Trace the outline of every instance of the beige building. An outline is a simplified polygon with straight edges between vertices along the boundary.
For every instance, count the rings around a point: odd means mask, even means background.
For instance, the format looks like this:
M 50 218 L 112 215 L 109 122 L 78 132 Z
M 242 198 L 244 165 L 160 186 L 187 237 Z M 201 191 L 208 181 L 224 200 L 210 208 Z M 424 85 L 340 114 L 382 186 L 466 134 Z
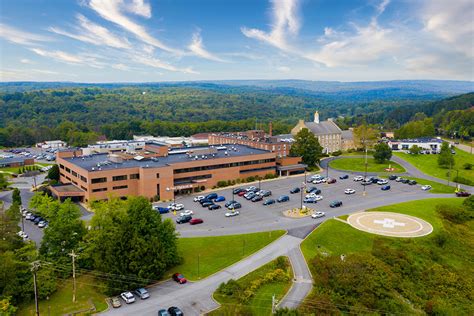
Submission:
M 337 126 L 337 124 L 330 120 L 320 121 L 318 110 L 314 114 L 314 120 L 311 122 L 305 122 L 304 120 L 300 120 L 295 127 L 291 130 L 291 134 L 295 135 L 304 128 L 306 128 L 310 131 L 317 137 L 320 144 L 323 148 L 323 152 L 329 152 L 329 153 L 341 150 L 341 151 L 349 149 L 354 147 L 352 132 L 351 130 L 343 131 Z

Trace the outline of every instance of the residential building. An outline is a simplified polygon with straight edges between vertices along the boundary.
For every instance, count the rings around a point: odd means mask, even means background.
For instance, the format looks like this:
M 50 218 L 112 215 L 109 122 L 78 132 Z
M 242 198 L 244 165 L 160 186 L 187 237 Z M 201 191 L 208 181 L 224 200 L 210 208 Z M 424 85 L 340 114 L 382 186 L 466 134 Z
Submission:
M 349 149 L 354 147 L 352 132 L 351 130 L 345 131 L 345 133 L 338 127 L 336 123 L 331 120 L 321 121 L 320 122 L 318 110 L 314 114 L 314 120 L 310 122 L 305 122 L 304 120 L 300 120 L 295 127 L 291 130 L 291 134 L 295 136 L 296 134 L 304 128 L 306 128 L 311 132 L 317 137 L 320 144 L 323 148 L 323 152 L 328 153 L 345 150 Z
M 57 161 L 60 171 L 60 181 L 63 185 L 51 187 L 52 194 L 60 198 L 73 197 L 84 202 L 107 199 L 111 196 L 123 197 L 140 195 L 151 199 L 158 197 L 162 200 L 170 200 L 177 194 L 212 188 L 220 181 L 242 179 L 276 173 L 276 153 L 237 144 L 224 146 L 198 147 L 175 149 L 168 149 L 167 146 L 146 145 L 143 152 L 122 152 L 82 155 L 82 151 L 62 151 L 57 153 Z M 146 157 L 144 152 L 149 153 Z

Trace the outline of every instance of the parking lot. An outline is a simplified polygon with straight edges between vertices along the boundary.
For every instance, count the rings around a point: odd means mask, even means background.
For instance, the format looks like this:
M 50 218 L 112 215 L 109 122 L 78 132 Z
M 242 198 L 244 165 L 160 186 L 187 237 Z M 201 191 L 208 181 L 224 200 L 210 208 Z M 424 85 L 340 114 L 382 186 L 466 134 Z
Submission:
M 204 223 L 197 225 L 190 225 L 189 223 L 175 224 L 182 237 L 193 236 L 219 235 L 245 233 L 278 229 L 289 229 L 302 227 L 320 222 L 326 218 L 363 210 L 369 208 L 421 198 L 433 197 L 433 194 L 421 190 L 420 185 L 413 186 L 393 181 L 389 181 L 391 189 L 383 192 L 380 185 L 374 184 L 366 186 L 366 195 L 362 194 L 364 187 L 358 182 L 353 181 L 354 175 L 349 173 L 349 179 L 340 180 L 339 176 L 347 173 L 335 171 L 329 171 L 329 177 L 336 178 L 338 182 L 331 184 L 305 184 L 309 186 L 315 186 L 322 191 L 323 200 L 309 204 L 302 204 L 318 211 L 326 212 L 325 218 L 313 219 L 309 217 L 303 218 L 288 218 L 283 215 L 283 211 L 301 207 L 301 193 L 290 194 L 290 190 L 295 187 L 302 187 L 304 180 L 304 175 L 283 178 L 261 182 L 260 188 L 271 191 L 273 195 L 258 202 L 252 202 L 234 194 L 234 199 L 242 204 L 242 208 L 239 209 L 240 215 L 233 217 L 225 217 L 225 213 L 230 211 L 224 206 L 225 202 L 218 202 L 223 208 L 211 211 L 203 207 L 197 202 L 192 201 L 195 196 L 208 194 L 196 194 L 185 196 L 178 196 L 175 202 L 184 204 L 184 210 L 190 210 L 194 212 L 193 218 L 202 218 Z M 266 206 L 262 205 L 264 200 L 271 198 L 276 200 L 281 194 L 290 196 L 290 201 Z M 213 191 L 225 197 L 227 201 L 231 200 L 233 187 Z M 343 206 L 336 208 L 330 208 L 329 204 L 336 199 L 343 202 Z M 176 215 L 172 212 L 163 215 L 164 218 L 176 219 L 181 211 L 177 211 Z M 356 194 L 348 195 L 344 194 L 344 190 L 348 188 L 356 190 Z M 259 182 L 238 186 L 244 188 L 253 185 L 257 187 Z M 159 206 L 168 206 L 170 203 L 158 203 Z M 307 179 L 312 175 L 308 174 Z

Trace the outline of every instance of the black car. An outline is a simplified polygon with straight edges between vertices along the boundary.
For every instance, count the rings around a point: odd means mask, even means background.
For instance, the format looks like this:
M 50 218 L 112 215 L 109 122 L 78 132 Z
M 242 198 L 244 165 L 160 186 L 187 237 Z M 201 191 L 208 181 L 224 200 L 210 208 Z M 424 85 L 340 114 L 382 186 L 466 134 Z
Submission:
M 317 187 L 313 187 L 309 188 L 309 192 L 307 189 L 307 193 L 310 193 L 321 194 L 321 190 L 316 188 Z
M 192 218 L 192 216 L 190 215 L 181 215 L 183 216 L 179 216 L 176 220 L 176 223 L 180 224 L 189 222 Z
M 212 203 L 214 202 L 210 199 L 205 198 L 199 201 L 199 202 L 201 205 L 207 202 L 212 202 Z
M 208 202 L 205 202 L 201 204 L 203 208 L 204 207 L 208 207 L 215 204 L 213 203 L 215 202 L 210 201 L 206 201 Z
M 299 193 L 300 192 L 300 188 L 298 187 L 291 189 L 290 192 L 292 194 Z
M 272 193 L 272 192 L 268 190 L 264 190 L 266 191 L 263 191 L 263 195 L 262 193 L 261 196 L 266 197 L 267 197 L 273 194 Z
M 255 196 L 250 200 L 253 202 L 257 202 L 263 200 L 263 197 L 261 195 L 257 195 Z
M 168 308 L 168 313 L 172 316 L 182 316 L 185 314 L 177 307 L 173 306 Z
M 234 203 L 227 208 L 229 209 L 239 209 L 243 206 L 238 202 L 237 202 L 235 203 Z
M 38 217 L 40 216 L 38 216 L 33 214 L 31 215 L 29 220 L 32 221 L 33 221 Z
M 218 194 L 216 193 L 212 193 L 208 194 L 206 197 L 205 195 L 205 199 L 213 200 L 217 198 L 218 196 Z
M 331 208 L 334 208 L 342 206 L 343 202 L 342 204 L 342 201 L 339 201 L 337 200 L 330 203 L 330 205 Z
M 264 201 L 263 205 L 265 205 L 265 206 L 274 204 L 277 202 L 273 199 L 269 199 L 265 201 Z
M 380 179 L 375 177 L 376 178 L 371 178 L 371 182 L 375 184 L 377 184 L 378 181 L 380 181 Z
M 395 175 L 391 175 L 387 178 L 390 180 L 396 180 L 397 176 Z
M 33 220 L 33 223 L 36 225 L 38 225 L 40 221 L 43 221 L 43 218 L 39 216 L 37 217 Z
M 408 183 L 410 185 L 416 185 L 417 183 L 417 181 L 413 180 L 409 180 Z
M 211 204 L 213 205 L 209 205 L 208 208 L 210 210 L 216 210 L 221 208 L 221 206 L 216 204 Z
M 344 179 L 348 179 L 349 177 L 350 176 L 346 174 L 341 176 L 340 175 L 339 179 L 344 180 Z
M 402 179 L 401 182 L 405 184 L 408 184 L 410 180 L 408 179 Z
M 246 191 L 244 189 L 240 188 L 234 188 L 233 190 L 233 194 L 237 194 L 243 191 Z
M 228 207 L 233 204 L 237 203 L 237 201 L 233 200 L 229 200 L 231 201 L 227 201 L 225 204 L 225 207 Z
M 365 185 L 363 186 L 367 185 L 371 185 L 373 182 L 372 181 L 367 179 L 368 180 L 365 180 L 361 181 L 361 185 Z
M 280 196 L 277 200 L 278 203 L 286 202 L 290 200 L 288 196 L 282 195 L 284 196 Z

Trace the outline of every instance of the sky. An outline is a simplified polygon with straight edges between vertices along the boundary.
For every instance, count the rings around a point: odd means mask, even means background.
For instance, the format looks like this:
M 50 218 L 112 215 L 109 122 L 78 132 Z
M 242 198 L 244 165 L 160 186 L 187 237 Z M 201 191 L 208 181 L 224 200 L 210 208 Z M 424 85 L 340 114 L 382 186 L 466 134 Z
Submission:
M 340 81 L 368 81 L 414 79 L 474 80 L 474 1 L 470 0 L 35 0 L 0 0 L 0 81 L 140 82 L 249 79 L 292 79 Z

